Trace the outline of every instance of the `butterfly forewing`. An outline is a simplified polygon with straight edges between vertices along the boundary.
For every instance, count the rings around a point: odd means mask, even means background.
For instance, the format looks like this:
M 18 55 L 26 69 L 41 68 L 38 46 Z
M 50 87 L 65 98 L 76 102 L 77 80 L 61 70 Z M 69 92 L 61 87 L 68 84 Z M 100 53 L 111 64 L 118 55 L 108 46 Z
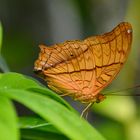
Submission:
M 64 94 L 68 94 L 78 100 L 85 102 L 94 102 L 97 94 L 113 80 L 116 76 L 120 70 L 126 60 L 130 50 L 132 38 L 132 29 L 130 23 L 122 22 L 115 28 L 110 32 L 105 34 L 96 36 L 90 37 L 82 41 L 77 40 L 71 41 L 66 41 L 66 42 L 54 45 L 55 46 L 47 47 L 41 46 L 41 51 L 38 59 L 35 63 L 35 69 L 40 71 L 40 75 L 48 82 L 49 87 L 57 92 Z

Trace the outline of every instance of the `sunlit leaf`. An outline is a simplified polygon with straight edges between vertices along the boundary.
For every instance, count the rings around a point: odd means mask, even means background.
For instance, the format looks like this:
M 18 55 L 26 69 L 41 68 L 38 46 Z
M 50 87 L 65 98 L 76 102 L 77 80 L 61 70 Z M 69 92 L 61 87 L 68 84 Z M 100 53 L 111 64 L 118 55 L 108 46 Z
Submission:
M 32 92 L 30 92 L 25 90 L 21 90 L 15 89 L 17 90 L 8 89 L 6 90 L 0 89 L 0 94 L 4 95 L 10 98 L 19 102 L 38 114 L 43 118 L 48 121 L 52 123 L 57 129 L 68 137 L 74 140 L 82 140 L 91 139 L 104 140 L 104 138 L 91 126 L 85 121 L 82 119 L 79 118 L 81 117 L 69 110 L 64 106 L 58 102 L 45 96 Z
M 28 117 L 26 116 L 27 117 L 22 117 L 19 119 L 19 123 L 21 132 L 21 138 L 27 139 L 27 138 L 29 139 L 30 137 L 30 140 L 33 139 L 37 140 L 39 139 L 43 140 L 41 139 L 46 139 L 47 137 L 47 140 L 50 139 L 50 140 L 54 139 L 59 140 L 64 140 L 62 139 L 67 140 L 68 138 L 58 131 L 52 124 L 47 122 L 41 118 L 37 117 L 33 117 L 33 116 Z
M 17 119 L 15 111 L 11 102 L 9 99 L 3 96 L 0 96 L 0 140 L 17 140 L 19 139 L 19 135 L 17 123 Z
M 23 116 L 25 117 L 20 117 L 19 120 L 19 125 L 20 129 L 31 129 L 40 130 L 41 132 L 41 130 L 46 132 L 47 130 L 47 132 L 60 133 L 52 124 L 46 121 L 41 118 L 37 117 L 33 116 L 35 117 L 31 116 L 25 116 L 27 117 Z
M 77 113 L 72 111 L 65 105 L 61 103 L 62 101 L 59 102 L 59 98 L 55 100 L 56 96 L 54 99 L 50 96 L 48 96 L 43 93 L 40 93 L 45 90 L 35 91 L 30 89 L 35 88 L 33 87 L 40 89 L 40 85 L 34 81 L 23 76 L 19 74 L 13 73 L 6 73 L 8 74 L 3 74 L 0 78 L 0 95 L 8 97 L 18 102 L 19 102 L 33 111 L 40 116 L 45 120 L 50 123 L 59 131 L 67 137 L 71 139 L 76 140 L 80 139 L 81 140 L 92 139 L 103 140 L 104 138 L 91 126 L 84 120 L 80 118 L 80 117 Z
M 1 74 L 0 81 L 0 87 L 4 88 L 5 89 L 26 89 L 30 91 L 37 92 L 46 96 L 50 96 L 49 97 L 54 99 L 55 100 L 56 100 L 62 104 L 66 106 L 71 110 L 74 111 L 74 110 L 66 101 L 61 98 L 60 97 L 60 96 L 56 94 L 52 91 L 47 88 L 46 89 L 43 85 L 42 87 L 41 84 L 35 80 L 32 79 L 23 75 L 16 73 L 8 72 L 10 73 L 6 73 L 2 75 Z M 12 82 L 13 81 L 15 82 Z

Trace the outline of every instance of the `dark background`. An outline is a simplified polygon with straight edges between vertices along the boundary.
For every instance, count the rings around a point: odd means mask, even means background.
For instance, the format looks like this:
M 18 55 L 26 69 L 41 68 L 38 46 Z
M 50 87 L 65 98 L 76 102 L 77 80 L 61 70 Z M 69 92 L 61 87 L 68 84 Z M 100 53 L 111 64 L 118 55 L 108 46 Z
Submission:
M 39 51 L 38 45 L 42 43 L 48 45 L 74 39 L 83 39 L 90 36 L 103 33 L 109 31 L 122 21 L 127 21 L 131 23 L 133 27 L 134 32 L 132 49 L 127 63 L 119 75 L 109 87 L 107 90 L 110 92 L 135 86 L 135 85 L 140 84 L 140 60 L 139 62 L 140 51 L 140 1 L 136 0 L 66 0 L 42 0 L 38 1 L 32 0 L 0 0 L 0 19 L 2 23 L 4 30 L 2 53 L 11 71 L 12 71 L 35 77 L 32 70 L 33 70 L 34 62 L 37 58 Z M 99 131 L 106 137 L 110 140 L 140 140 L 140 103 L 140 98 L 124 96 L 109 96 L 104 102 L 93 106 L 93 112 L 90 112 L 89 117 L 89 122 Z M 26 109 L 18 105 L 18 111 L 20 115 L 30 114 Z M 126 94 L 131 92 L 133 94 L 140 93 L 140 90 L 134 89 L 130 91 L 122 91 L 122 94 Z M 74 102 L 72 104 L 76 109 L 81 110 L 81 104 Z

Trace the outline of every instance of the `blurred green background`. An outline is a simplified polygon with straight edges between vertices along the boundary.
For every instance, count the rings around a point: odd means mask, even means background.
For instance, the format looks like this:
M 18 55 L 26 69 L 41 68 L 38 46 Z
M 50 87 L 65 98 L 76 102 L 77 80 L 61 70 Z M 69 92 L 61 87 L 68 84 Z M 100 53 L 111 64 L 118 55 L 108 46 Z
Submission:
M 66 40 L 79 39 L 83 39 L 90 36 L 103 33 L 109 31 L 122 21 L 127 21 L 131 23 L 133 27 L 133 40 L 131 53 L 127 62 L 127 63 L 116 79 L 109 87 L 107 90 L 111 92 L 113 91 L 135 86 L 135 85 L 140 84 L 140 79 L 139 75 L 140 71 L 140 63 L 139 59 L 140 53 L 140 9 L 140 0 L 42 0 L 38 1 L 30 0 L 0 0 L 0 19 L 2 23 L 4 30 L 3 29 L 4 36 L 3 41 L 2 54 L 7 62 L 9 67 L 11 71 L 17 72 L 32 76 L 36 76 L 32 73 L 34 62 L 38 55 L 39 50 L 38 45 L 43 43 L 49 45 L 56 43 L 62 42 Z M 93 111 L 89 113 L 88 121 L 100 132 L 109 140 L 140 140 L 140 97 L 116 96 L 109 96 L 104 102 L 97 104 L 93 106 Z M 134 89 L 130 91 L 123 91 L 122 94 L 127 94 L 131 92 L 131 94 L 140 93 L 140 90 Z M 73 106 L 78 110 L 82 111 L 81 104 L 76 102 L 73 102 Z M 19 114 L 24 114 L 25 108 L 19 106 Z M 71 103 L 72 102 L 73 101 L 69 99 Z

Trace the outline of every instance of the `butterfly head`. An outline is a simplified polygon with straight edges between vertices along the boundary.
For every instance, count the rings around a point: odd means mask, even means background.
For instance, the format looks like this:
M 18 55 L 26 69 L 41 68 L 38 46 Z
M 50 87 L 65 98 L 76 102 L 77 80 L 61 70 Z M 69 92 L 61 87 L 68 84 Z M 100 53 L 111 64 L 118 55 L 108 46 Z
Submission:
M 35 61 L 33 72 L 37 75 L 41 77 L 43 77 L 40 75 L 43 75 L 43 71 L 42 66 L 40 62 L 42 61 L 38 59 L 38 60 Z
M 34 73 L 40 77 L 44 78 L 42 77 L 44 77 L 43 71 L 41 69 L 37 69 L 36 66 L 33 70 Z

